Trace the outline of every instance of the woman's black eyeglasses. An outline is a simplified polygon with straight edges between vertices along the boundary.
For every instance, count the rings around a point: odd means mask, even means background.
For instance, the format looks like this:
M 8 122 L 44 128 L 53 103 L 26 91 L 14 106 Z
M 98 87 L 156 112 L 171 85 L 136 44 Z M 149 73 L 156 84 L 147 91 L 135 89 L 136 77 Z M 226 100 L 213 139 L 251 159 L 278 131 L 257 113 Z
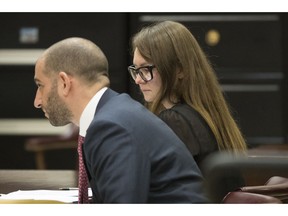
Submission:
M 128 67 L 128 70 L 133 79 L 135 80 L 137 76 L 138 73 L 142 79 L 146 82 L 151 81 L 153 79 L 153 75 L 152 71 L 154 67 L 155 69 L 155 65 L 152 65 L 142 66 L 138 68 L 137 68 L 133 65 L 132 65 Z

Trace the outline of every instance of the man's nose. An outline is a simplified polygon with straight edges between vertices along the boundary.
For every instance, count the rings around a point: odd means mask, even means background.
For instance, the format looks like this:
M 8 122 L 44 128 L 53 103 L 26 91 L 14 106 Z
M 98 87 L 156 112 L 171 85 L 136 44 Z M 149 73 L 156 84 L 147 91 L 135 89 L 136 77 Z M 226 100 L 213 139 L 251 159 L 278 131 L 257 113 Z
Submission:
M 37 108 L 41 108 L 42 104 L 42 100 L 39 92 L 37 89 L 34 101 L 34 107 Z

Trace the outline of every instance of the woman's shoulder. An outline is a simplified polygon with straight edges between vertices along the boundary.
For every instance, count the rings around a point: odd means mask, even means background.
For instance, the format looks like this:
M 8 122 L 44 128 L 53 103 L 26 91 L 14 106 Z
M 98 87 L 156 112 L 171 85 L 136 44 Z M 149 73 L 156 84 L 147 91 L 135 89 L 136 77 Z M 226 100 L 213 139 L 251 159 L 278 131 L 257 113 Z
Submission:
M 179 103 L 172 107 L 172 109 L 176 112 L 183 114 L 188 114 L 188 113 L 190 114 L 191 113 L 195 115 L 199 115 L 199 113 L 192 107 L 185 103 Z
M 173 119 L 182 118 L 186 118 L 188 115 L 190 118 L 194 116 L 194 117 L 201 118 L 200 114 L 192 107 L 185 103 L 179 103 L 173 106 L 173 107 L 169 109 L 163 110 L 160 114 L 161 117 L 170 118 L 175 118 Z
M 187 112 L 191 112 L 190 109 L 194 109 L 186 104 L 177 104 L 170 108 L 171 109 L 166 109 L 160 112 L 159 117 L 166 120 L 177 120 L 185 118 L 185 117 L 187 114 Z
M 177 125 L 181 130 L 185 130 L 185 128 L 192 134 L 195 136 L 199 143 L 208 143 L 212 141 L 213 139 L 213 143 L 215 142 L 215 138 L 210 127 L 200 113 L 190 106 L 188 104 L 182 103 L 183 104 L 178 104 L 169 109 L 166 110 L 161 113 L 161 118 L 165 121 L 170 125 Z
M 194 127 L 197 127 L 197 125 L 202 124 L 200 125 L 206 124 L 203 118 L 195 109 L 188 105 L 187 104 L 179 103 L 172 107 L 172 108 L 164 110 L 159 114 L 159 117 L 169 125 L 176 125 L 180 127 L 186 126 L 191 127 L 192 131 Z
M 186 104 L 178 104 L 173 107 L 165 110 L 161 112 L 160 118 L 166 122 L 174 131 L 186 145 L 191 153 L 194 157 L 197 162 L 201 161 L 208 153 L 218 150 L 217 145 L 213 133 L 204 119 L 195 109 L 190 106 Z

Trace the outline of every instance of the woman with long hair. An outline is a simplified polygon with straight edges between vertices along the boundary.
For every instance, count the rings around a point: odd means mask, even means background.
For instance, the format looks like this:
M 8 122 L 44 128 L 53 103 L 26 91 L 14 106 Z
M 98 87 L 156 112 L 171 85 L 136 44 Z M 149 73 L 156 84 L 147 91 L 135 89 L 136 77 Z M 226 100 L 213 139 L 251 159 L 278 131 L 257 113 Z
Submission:
M 233 117 L 223 94 L 215 72 L 211 66 L 209 61 L 191 32 L 183 24 L 173 21 L 163 21 L 143 28 L 132 37 L 132 47 L 133 65 L 129 66 L 128 70 L 143 94 L 147 108 L 166 122 L 185 144 L 198 164 L 208 155 L 211 153 L 224 150 L 236 153 L 244 152 L 247 148 L 245 140 L 238 126 Z

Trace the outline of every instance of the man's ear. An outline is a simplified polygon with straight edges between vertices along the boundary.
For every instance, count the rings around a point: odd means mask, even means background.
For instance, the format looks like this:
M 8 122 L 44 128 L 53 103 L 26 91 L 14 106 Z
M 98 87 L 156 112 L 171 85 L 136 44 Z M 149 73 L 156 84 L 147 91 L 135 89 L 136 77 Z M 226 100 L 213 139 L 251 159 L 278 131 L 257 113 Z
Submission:
M 65 96 L 67 96 L 69 93 L 71 89 L 71 77 L 65 72 L 61 71 L 58 75 L 58 90 Z

